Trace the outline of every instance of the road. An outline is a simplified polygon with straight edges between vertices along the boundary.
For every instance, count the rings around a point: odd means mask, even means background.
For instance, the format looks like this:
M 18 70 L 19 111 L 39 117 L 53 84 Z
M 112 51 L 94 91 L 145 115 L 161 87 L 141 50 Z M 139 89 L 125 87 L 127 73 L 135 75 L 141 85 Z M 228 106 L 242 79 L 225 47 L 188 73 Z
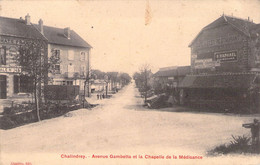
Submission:
M 174 112 L 174 108 L 160 110 L 152 110 L 142 107 L 143 101 L 133 83 L 132 83 L 111 98 L 99 101 L 100 105 L 91 110 L 83 109 L 71 112 L 68 118 L 64 116 L 35 123 L 8 130 L 0 130 L 1 140 L 1 160 L 5 163 L 10 164 L 10 162 L 25 162 L 25 159 L 33 164 L 105 164 L 130 164 L 171 164 L 175 163 L 180 164 L 219 164 L 220 160 L 224 165 L 225 162 L 239 164 L 244 164 L 245 160 L 249 164 L 260 163 L 258 155 L 240 155 L 213 157 L 206 157 L 206 151 L 220 144 L 227 143 L 232 140 L 231 135 L 250 135 L 248 130 L 240 126 L 246 122 L 251 122 L 254 116 L 247 116 L 210 113 Z M 102 155 L 108 155 L 112 154 L 123 155 L 164 155 L 180 155 L 203 156 L 203 160 L 175 160 L 131 159 L 109 159 L 101 158 L 97 159 L 91 158 L 93 154 Z M 69 159 L 61 158 L 61 154 L 84 154 L 88 159 Z

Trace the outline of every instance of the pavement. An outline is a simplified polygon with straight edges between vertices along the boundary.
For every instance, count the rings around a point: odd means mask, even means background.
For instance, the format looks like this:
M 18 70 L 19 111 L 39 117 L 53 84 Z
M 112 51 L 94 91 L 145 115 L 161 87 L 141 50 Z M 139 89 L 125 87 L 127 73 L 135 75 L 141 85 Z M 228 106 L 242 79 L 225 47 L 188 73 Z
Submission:
M 89 103 L 99 103 L 99 106 L 92 109 L 82 109 L 71 112 L 67 115 L 56 118 L 34 123 L 8 130 L 0 130 L 1 160 L 3 164 L 19 163 L 44 164 L 66 165 L 89 164 L 146 164 L 170 165 L 178 164 L 260 164 L 259 155 L 221 155 L 217 157 L 207 157 L 206 152 L 219 144 L 229 143 L 232 139 L 231 135 L 250 135 L 250 131 L 242 127 L 243 123 L 251 122 L 253 118 L 258 117 L 253 115 L 240 115 L 213 113 L 185 112 L 174 112 L 176 107 L 165 110 L 147 109 L 142 106 L 143 101 L 133 83 L 121 90 L 111 98 L 102 100 L 89 99 Z M 178 159 L 179 155 L 200 156 L 204 158 L 199 160 L 185 159 Z

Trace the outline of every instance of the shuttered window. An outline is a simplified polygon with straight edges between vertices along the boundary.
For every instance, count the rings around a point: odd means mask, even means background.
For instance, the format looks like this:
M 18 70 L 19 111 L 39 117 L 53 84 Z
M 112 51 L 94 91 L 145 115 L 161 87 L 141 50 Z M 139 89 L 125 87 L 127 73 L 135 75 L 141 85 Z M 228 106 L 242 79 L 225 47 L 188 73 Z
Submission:
M 6 47 L 4 46 L 2 47 L 0 47 L 0 65 L 6 65 Z

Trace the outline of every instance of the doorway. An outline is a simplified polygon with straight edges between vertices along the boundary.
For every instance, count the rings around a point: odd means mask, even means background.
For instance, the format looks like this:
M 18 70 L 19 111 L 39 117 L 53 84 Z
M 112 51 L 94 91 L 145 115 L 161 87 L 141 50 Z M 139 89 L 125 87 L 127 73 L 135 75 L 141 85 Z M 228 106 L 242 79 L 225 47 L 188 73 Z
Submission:
M 6 89 L 7 85 L 6 86 L 6 81 L 7 77 L 6 79 L 7 76 L 3 75 L 0 75 L 0 99 L 6 99 L 7 97 Z

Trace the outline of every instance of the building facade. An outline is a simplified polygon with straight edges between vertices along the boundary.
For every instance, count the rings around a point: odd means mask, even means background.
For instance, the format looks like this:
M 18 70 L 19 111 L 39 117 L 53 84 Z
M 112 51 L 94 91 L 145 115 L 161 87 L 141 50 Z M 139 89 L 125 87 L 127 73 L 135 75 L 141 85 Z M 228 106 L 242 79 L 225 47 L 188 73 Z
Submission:
M 42 43 L 42 54 L 43 58 L 47 56 L 47 41 L 38 31 L 35 27 L 30 21 L 30 17 L 28 14 L 23 20 L 22 18 L 18 19 L 8 18 L 4 17 L 0 17 L 0 99 L 16 99 L 21 97 L 26 98 L 30 98 L 30 93 L 32 93 L 32 89 L 31 87 L 32 83 L 26 74 L 22 74 L 22 68 L 18 64 L 16 58 L 19 54 L 19 50 L 23 45 L 38 42 Z
M 158 72 L 157 72 L 152 76 L 156 77 L 154 79 L 154 88 L 161 92 L 171 93 L 176 92 L 176 90 L 178 87 L 180 83 L 185 77 L 186 75 L 190 74 L 190 66 L 181 66 L 177 67 L 173 66 L 174 67 L 168 67 L 160 68 Z
M 44 26 L 42 20 L 39 20 L 38 24 L 31 24 L 30 17 L 27 13 L 24 20 L 23 18 L 17 19 L 2 17 L 0 17 L 0 99 L 5 99 L 12 100 L 22 98 L 27 98 L 31 99 L 32 87 L 32 80 L 22 72 L 22 67 L 18 65 L 16 56 L 19 56 L 19 50 L 24 45 L 38 42 L 42 44 L 41 52 L 43 63 L 47 63 L 53 56 L 61 61 L 53 66 L 53 73 L 46 73 L 45 80 L 45 84 L 54 85 L 78 85 L 82 93 L 88 83 L 85 84 L 89 73 L 90 59 L 90 52 L 91 46 L 85 41 L 75 32 L 69 28 L 59 28 Z M 91 90 L 87 87 L 86 89 Z
M 90 65 L 90 50 L 92 47 L 85 41 L 75 32 L 68 27 L 66 28 L 59 28 L 47 26 L 43 26 L 43 21 L 40 19 L 37 25 L 35 24 L 38 30 L 48 41 L 48 57 L 56 57 L 60 59 L 60 63 L 55 65 L 55 69 L 54 73 L 49 73 L 48 78 L 49 76 L 49 85 L 78 85 L 82 93 L 84 92 L 86 79 L 90 71 L 89 67 Z M 88 86 L 86 89 L 91 90 Z
M 214 104 L 223 106 L 225 108 L 239 108 L 240 105 L 248 106 L 259 107 L 259 86 L 260 62 L 260 41 L 259 43 L 260 35 L 260 25 L 254 23 L 249 19 L 245 20 L 224 15 L 219 18 L 202 29 L 189 46 L 191 49 L 191 75 L 186 76 L 180 86 L 182 89 L 180 93 L 181 104 L 191 104 L 196 103 L 201 105 L 214 103 Z

